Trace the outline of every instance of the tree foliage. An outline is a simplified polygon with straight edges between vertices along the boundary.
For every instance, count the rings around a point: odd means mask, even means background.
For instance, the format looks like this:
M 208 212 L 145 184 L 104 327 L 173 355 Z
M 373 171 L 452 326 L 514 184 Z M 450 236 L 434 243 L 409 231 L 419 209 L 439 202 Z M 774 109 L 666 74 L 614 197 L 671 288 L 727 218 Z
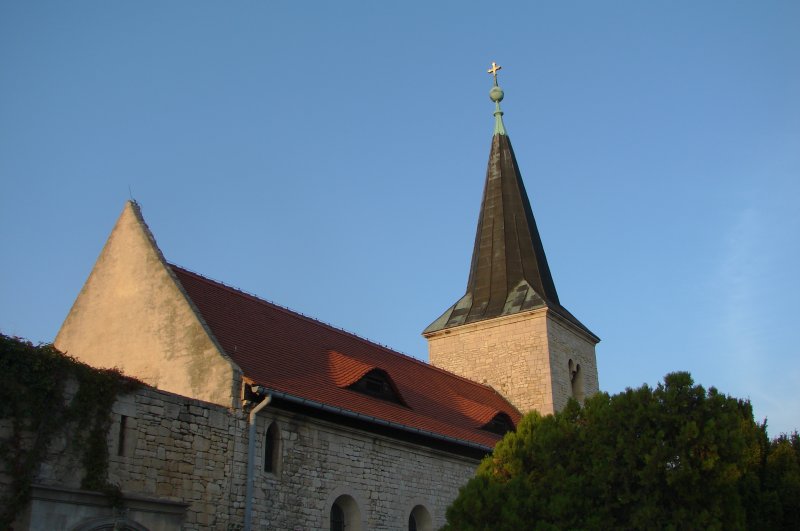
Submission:
M 595 529 L 797 529 L 800 521 L 800 443 L 797 433 L 769 442 L 765 425 L 754 422 L 750 403 L 695 385 L 689 373 L 672 373 L 655 389 L 645 386 L 612 396 L 602 392 L 586 400 L 583 408 L 573 401 L 560 413 L 544 417 L 534 412 L 526 416 L 481 464 L 476 475 L 464 488 L 448 510 L 446 530 Z

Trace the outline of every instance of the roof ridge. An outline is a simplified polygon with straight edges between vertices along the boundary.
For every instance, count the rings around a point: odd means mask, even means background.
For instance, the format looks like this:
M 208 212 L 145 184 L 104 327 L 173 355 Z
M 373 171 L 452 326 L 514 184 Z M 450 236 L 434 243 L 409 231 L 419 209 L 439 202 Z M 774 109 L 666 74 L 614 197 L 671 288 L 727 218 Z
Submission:
M 459 375 L 441 368 L 402 352 L 395 350 L 387 345 L 381 344 L 357 334 L 294 310 L 238 288 L 208 277 L 185 267 L 166 261 L 169 267 L 181 270 L 205 282 L 217 285 L 235 294 L 250 298 L 258 302 L 268 304 L 276 309 L 288 314 L 325 327 L 335 332 L 348 335 L 360 341 L 366 342 L 379 348 L 388 354 L 404 358 L 429 369 L 437 371 L 468 383 L 482 387 L 505 399 L 494 387 Z M 460 397 L 464 395 L 457 393 Z

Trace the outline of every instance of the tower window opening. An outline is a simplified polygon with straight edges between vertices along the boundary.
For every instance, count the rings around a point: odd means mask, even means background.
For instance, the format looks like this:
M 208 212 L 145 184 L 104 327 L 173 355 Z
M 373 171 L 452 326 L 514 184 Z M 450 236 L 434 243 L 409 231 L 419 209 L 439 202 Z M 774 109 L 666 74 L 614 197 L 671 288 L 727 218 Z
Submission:
M 574 362 L 570 359 L 568 363 L 572 396 L 579 402 L 583 402 L 584 398 L 583 381 L 581 366 L 580 364 Z

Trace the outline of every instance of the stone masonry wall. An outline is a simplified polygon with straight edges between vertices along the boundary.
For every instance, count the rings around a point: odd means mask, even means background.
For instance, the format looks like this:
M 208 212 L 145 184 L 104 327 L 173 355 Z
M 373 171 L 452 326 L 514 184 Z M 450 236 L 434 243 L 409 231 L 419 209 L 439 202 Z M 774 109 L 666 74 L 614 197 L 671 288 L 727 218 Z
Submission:
M 478 461 L 311 418 L 267 406 L 259 415 L 257 423 L 253 529 L 327 529 L 331 505 L 343 493 L 353 497 L 362 516 L 362 529 L 398 529 L 406 526 L 413 507 L 421 504 L 431 515 L 436 528 L 443 525 L 446 506 L 456 497 L 458 489 L 473 475 Z M 110 482 L 118 485 L 127 499 L 186 503 L 187 507 L 181 530 L 239 530 L 244 520 L 248 423 L 243 412 L 147 388 L 118 399 L 113 409 L 113 422 L 108 434 Z M 83 471 L 67 437 L 54 441 L 34 483 L 46 488 L 79 489 Z M 264 436 L 269 423 L 277 422 L 280 436 L 278 468 L 274 474 L 263 471 Z M 88 516 L 86 512 L 51 505 L 47 516 L 58 528 L 69 529 Z M 153 529 L 177 529 L 158 523 L 157 515 L 138 512 L 139 522 Z M 47 529 L 46 519 L 26 518 L 41 523 L 29 529 Z
M 209 529 L 222 530 L 234 527 L 243 521 L 244 494 L 247 448 L 247 422 L 242 412 L 164 392 L 149 389 L 123 398 L 114 407 L 115 421 L 109 433 L 110 461 L 109 479 L 124 491 L 141 495 L 188 503 L 184 529 Z
M 478 461 L 313 419 L 267 408 L 259 415 L 258 426 L 257 452 L 259 464 L 256 475 L 254 529 L 329 529 L 330 506 L 340 494 L 351 496 L 356 502 L 361 515 L 361 529 L 377 530 L 405 529 L 414 506 L 422 505 L 432 517 L 434 530 L 445 524 L 445 509 L 457 497 L 458 491 L 474 474 Z M 271 423 L 277 423 L 280 435 L 280 467 L 273 473 L 263 471 L 265 433 Z
M 550 414 L 564 407 L 572 393 L 568 363 L 570 359 L 580 364 L 584 383 L 584 397 L 599 391 L 594 344 L 584 333 L 546 309 L 529 312 L 491 319 L 435 332 L 426 336 L 429 342 L 429 357 L 431 364 L 475 381 L 492 386 L 523 413 L 536 410 L 543 414 Z
M 594 343 L 569 324 L 555 318 L 548 320 L 547 328 L 550 345 L 551 365 L 553 369 L 553 392 L 555 409 L 559 410 L 566 406 L 567 402 L 573 395 L 569 371 L 569 361 L 580 365 L 580 378 L 582 379 L 583 397 L 588 397 L 599 392 L 599 384 Z
M 126 499 L 126 507 L 130 507 L 128 499 L 136 499 L 134 506 L 144 499 L 188 504 L 180 529 L 193 530 L 207 529 L 218 530 L 236 529 L 243 522 L 246 448 L 246 421 L 241 412 L 149 388 L 143 388 L 131 394 L 123 396 L 113 405 L 112 423 L 108 433 L 109 461 L 108 482 L 118 485 Z M 47 488 L 79 489 L 84 474 L 79 456 L 80 450 L 71 445 L 71 434 L 58 436 L 52 443 L 33 483 Z M 62 504 L 55 506 L 36 502 L 32 511 L 46 511 L 48 520 L 38 513 L 23 519 L 30 522 L 30 529 L 70 529 L 89 516 L 103 516 L 111 513 L 100 504 L 89 512 Z M 151 529 L 179 529 L 175 527 L 164 527 L 157 511 L 137 520 Z
M 429 343 L 429 358 L 431 364 L 472 380 L 492 386 L 523 413 L 534 410 L 546 415 L 554 411 L 553 394 L 547 332 L 547 309 L 529 312 L 486 320 L 436 332 L 427 336 Z

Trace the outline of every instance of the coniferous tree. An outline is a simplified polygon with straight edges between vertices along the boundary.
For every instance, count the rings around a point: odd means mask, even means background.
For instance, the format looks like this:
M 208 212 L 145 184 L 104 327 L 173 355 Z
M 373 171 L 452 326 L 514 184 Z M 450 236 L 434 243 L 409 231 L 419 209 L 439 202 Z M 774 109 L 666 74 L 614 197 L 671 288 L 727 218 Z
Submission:
M 481 464 L 476 475 L 463 489 L 448 511 L 446 530 L 598 529 L 797 529 L 800 521 L 800 443 L 796 434 L 768 441 L 765 425 L 754 422 L 750 403 L 695 384 L 688 373 L 672 373 L 655 389 L 645 386 L 612 396 L 601 392 L 587 400 L 582 408 L 573 400 L 562 412 L 544 417 L 534 412 L 525 417 L 514 432 L 507 435 Z

